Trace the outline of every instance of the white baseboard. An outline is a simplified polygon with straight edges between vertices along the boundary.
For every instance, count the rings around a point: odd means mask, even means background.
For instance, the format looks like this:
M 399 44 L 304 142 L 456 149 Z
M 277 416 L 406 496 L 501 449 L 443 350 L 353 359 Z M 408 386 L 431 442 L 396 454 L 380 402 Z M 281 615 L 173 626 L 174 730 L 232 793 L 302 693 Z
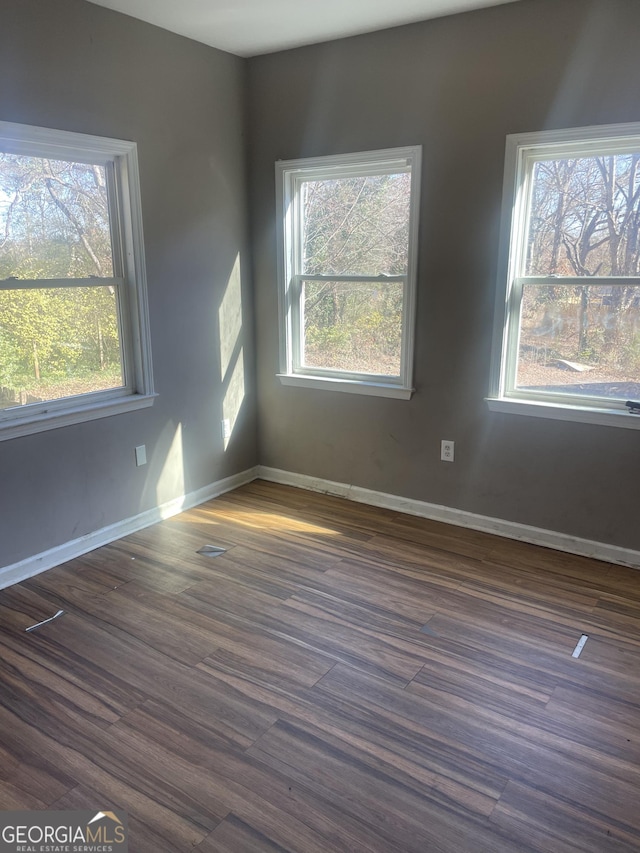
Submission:
M 634 568 L 640 568 L 640 552 L 605 543 L 588 540 L 554 531 L 485 516 L 457 509 L 371 490 L 364 488 L 258 465 L 257 476 L 265 480 L 341 497 L 357 502 L 364 503 L 500 536 L 570 553 Z
M 134 516 L 115 523 L 13 564 L 0 569 L 0 589 L 20 582 L 67 561 L 175 515 L 252 481 L 257 477 L 257 468 L 252 468 L 218 481 Z
M 350 500 L 526 542 L 561 551 L 640 569 L 640 552 L 605 543 L 583 539 L 558 532 L 476 514 L 448 507 L 264 466 L 256 466 L 151 509 L 0 569 L 0 589 L 20 582 L 67 561 L 168 518 L 259 478 L 269 481 L 345 498 Z

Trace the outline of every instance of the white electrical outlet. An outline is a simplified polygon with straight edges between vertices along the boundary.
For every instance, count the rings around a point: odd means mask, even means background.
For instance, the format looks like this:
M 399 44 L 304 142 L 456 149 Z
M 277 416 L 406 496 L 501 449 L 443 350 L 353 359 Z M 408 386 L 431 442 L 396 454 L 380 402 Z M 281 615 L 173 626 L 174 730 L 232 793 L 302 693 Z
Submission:
M 227 441 L 231 435 L 231 426 L 229 418 L 224 418 L 221 422 L 221 432 L 223 440 Z
M 141 445 L 136 447 L 135 448 L 135 452 L 136 466 L 138 467 L 146 465 L 147 461 L 146 452 L 146 445 Z
M 441 440 L 441 461 L 452 462 L 454 461 L 454 441 L 450 440 Z

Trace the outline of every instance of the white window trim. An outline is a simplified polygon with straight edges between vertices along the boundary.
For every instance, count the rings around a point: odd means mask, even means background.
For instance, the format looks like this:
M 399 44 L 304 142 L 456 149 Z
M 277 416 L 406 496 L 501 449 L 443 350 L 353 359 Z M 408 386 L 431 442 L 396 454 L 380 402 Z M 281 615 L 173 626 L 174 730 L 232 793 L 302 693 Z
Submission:
M 277 375 L 282 385 L 329 390 L 399 399 L 410 399 L 413 392 L 413 373 L 416 299 L 418 227 L 421 177 L 421 145 L 398 148 L 276 162 L 276 231 L 278 246 L 278 291 L 280 346 L 280 370 Z M 410 222 L 408 252 L 408 265 L 404 291 L 402 335 L 401 368 L 399 376 L 387 376 L 322 369 L 301 368 L 297 365 L 296 342 L 296 313 L 293 308 L 292 285 L 296 239 L 293 206 L 296 184 L 299 180 L 333 176 L 341 171 L 347 176 L 387 173 L 392 167 L 411 170 Z M 380 277 L 385 280 L 393 280 L 397 277 Z M 336 276 L 337 280 L 350 277 Z
M 0 441 L 135 410 L 152 405 L 154 397 L 143 232 L 137 147 L 135 142 L 0 121 L 0 149 L 11 153 L 113 166 L 114 193 L 110 197 L 111 214 L 117 218 L 123 268 L 121 328 L 123 356 L 127 381 L 126 387 L 0 410 Z
M 381 382 L 376 382 L 361 380 L 353 380 L 328 376 L 313 376 L 302 374 L 277 374 L 281 383 L 286 386 L 308 388 L 319 388 L 323 389 L 369 396 L 379 396 L 407 400 L 411 398 L 414 389 L 402 387 L 398 384 L 385 384 Z
M 499 247 L 489 395 L 486 399 L 489 410 L 496 412 L 635 429 L 640 428 L 640 416 L 629 412 L 622 406 L 607 407 L 603 398 L 581 398 L 577 395 L 543 394 L 529 395 L 525 392 L 509 389 L 508 378 L 517 353 L 519 323 L 513 308 L 512 297 L 520 260 L 510 248 L 515 245 L 521 250 L 523 243 L 521 235 L 526 226 L 526 212 L 521 195 L 527 191 L 527 163 L 540 155 L 552 157 L 576 156 L 576 142 L 584 154 L 601 152 L 603 148 L 612 152 L 637 151 L 640 138 L 640 122 L 601 126 L 594 126 L 508 135 L 506 143 L 501 225 Z

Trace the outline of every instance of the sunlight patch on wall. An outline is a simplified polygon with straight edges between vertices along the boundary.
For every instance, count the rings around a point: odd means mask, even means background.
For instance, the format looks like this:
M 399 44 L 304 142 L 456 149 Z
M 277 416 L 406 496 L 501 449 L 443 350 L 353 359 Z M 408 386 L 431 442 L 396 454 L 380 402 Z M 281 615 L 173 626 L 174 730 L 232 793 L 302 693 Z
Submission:
M 242 309 L 240 256 L 238 254 L 228 281 L 218 313 L 220 336 L 220 348 L 221 380 L 224 381 L 231 367 L 236 349 L 239 344 L 242 330 Z
M 218 313 L 220 349 L 221 381 L 225 390 L 222 415 L 225 426 L 223 437 L 225 451 L 231 439 L 240 410 L 245 396 L 245 377 L 244 356 L 242 342 L 242 312 L 241 267 L 240 256 L 237 255 Z
M 224 439 L 224 448 L 226 449 L 232 436 L 237 418 L 245 396 L 245 382 L 243 350 L 241 348 L 236 359 L 231 375 L 228 381 L 228 385 L 223 402 L 223 419 L 229 423 L 229 428 Z
M 167 424 L 159 442 L 160 447 L 168 446 L 156 486 L 156 505 L 160 506 L 169 502 L 173 502 L 169 510 L 169 515 L 173 514 L 176 508 L 174 504 L 178 501 L 184 501 L 185 488 L 184 469 L 182 424 L 178 423 L 172 437 L 173 424 Z

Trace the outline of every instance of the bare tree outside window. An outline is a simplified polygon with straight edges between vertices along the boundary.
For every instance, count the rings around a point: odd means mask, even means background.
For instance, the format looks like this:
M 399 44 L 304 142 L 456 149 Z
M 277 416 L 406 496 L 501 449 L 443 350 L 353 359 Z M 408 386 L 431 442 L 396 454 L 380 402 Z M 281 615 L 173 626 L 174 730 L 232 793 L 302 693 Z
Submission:
M 640 151 L 537 160 L 532 167 L 524 263 L 516 388 L 620 399 L 640 395 Z M 538 281 L 542 277 L 553 277 L 558 280 Z
M 338 179 L 308 181 L 303 184 L 303 276 L 316 274 L 365 277 L 358 281 L 304 280 L 304 365 L 386 375 L 399 375 L 402 341 L 403 285 L 397 281 L 380 281 L 379 276 L 407 276 L 411 175 L 400 173 Z
M 413 353 L 417 272 L 417 246 L 421 153 L 419 145 L 408 147 L 276 162 L 276 178 L 280 329 L 280 382 L 286 384 L 405 399 L 412 397 Z

